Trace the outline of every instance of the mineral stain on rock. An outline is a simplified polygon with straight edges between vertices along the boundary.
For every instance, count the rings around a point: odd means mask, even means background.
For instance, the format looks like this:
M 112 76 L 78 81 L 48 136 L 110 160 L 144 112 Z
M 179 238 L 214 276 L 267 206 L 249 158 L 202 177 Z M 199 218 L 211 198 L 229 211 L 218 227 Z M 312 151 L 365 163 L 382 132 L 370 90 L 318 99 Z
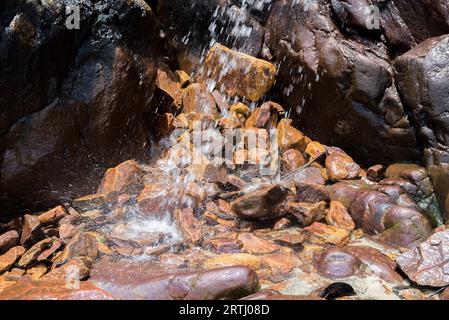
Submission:
M 449 211 L 449 54 L 449 6 L 442 1 L 385 0 L 379 8 L 380 30 L 370 30 L 365 22 L 370 1 L 222 0 L 163 1 L 107 0 L 82 2 L 79 30 L 68 30 L 64 23 L 66 1 L 6 1 L 0 2 L 0 256 L 0 299 L 98 300 L 103 299 L 166 300 L 217 300 L 448 299 L 448 231 L 445 222 Z M 66 287 L 69 280 L 78 285 L 73 290 Z

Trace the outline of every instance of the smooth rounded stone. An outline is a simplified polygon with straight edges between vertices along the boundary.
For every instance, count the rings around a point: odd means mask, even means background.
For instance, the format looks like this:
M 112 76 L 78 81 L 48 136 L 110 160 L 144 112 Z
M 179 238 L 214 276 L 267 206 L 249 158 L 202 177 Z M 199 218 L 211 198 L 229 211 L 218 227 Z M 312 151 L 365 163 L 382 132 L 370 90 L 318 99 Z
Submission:
M 449 230 L 444 230 L 434 234 L 417 246 L 411 249 L 398 257 L 396 260 L 402 271 L 414 282 L 422 286 L 443 287 L 449 285 Z
M 36 216 L 26 214 L 23 219 L 23 224 L 20 242 L 21 246 L 29 247 L 41 240 L 45 237 L 40 221 Z
M 326 216 L 325 221 L 330 225 L 343 228 L 351 231 L 355 230 L 355 224 L 352 218 L 349 214 L 347 210 L 340 202 L 336 201 L 331 201 L 330 205 L 329 212 Z
M 42 226 L 47 226 L 55 224 L 68 215 L 68 214 L 64 207 L 60 206 L 59 206 L 39 215 L 38 218 Z
M 277 210 L 277 206 L 285 199 L 288 193 L 286 190 L 276 185 L 265 185 L 255 190 L 247 192 L 244 196 L 237 199 L 231 204 L 233 212 L 238 216 L 245 219 L 252 219 L 275 218 L 283 214 Z
M 139 164 L 134 160 L 129 160 L 124 162 L 113 168 L 108 169 L 105 174 L 101 183 L 97 191 L 98 194 L 104 194 L 119 193 L 124 191 L 130 187 L 138 187 L 142 182 L 143 175 L 143 171 Z
M 254 271 L 246 267 L 231 267 L 205 271 L 181 272 L 152 271 L 145 263 L 133 263 L 104 261 L 95 265 L 91 273 L 91 280 L 98 284 L 101 288 L 118 298 L 129 300 L 207 300 L 230 299 L 238 299 L 256 292 L 259 288 L 258 278 Z
M 270 89 L 274 82 L 276 71 L 276 67 L 267 61 L 262 60 L 230 49 L 217 43 L 209 50 L 204 63 L 205 68 L 199 77 L 206 83 L 213 81 L 220 85 L 220 89 L 229 96 L 239 96 L 244 97 L 252 101 L 257 101 Z
M 361 261 L 357 257 L 352 254 L 340 249 L 334 248 L 329 249 L 322 253 L 315 263 L 317 269 L 320 274 L 325 277 L 333 279 L 346 278 L 354 275 L 358 270 L 361 265 Z
M 24 248 L 20 246 L 15 246 L 17 247 L 13 247 L 7 251 L 7 252 L 2 255 L 0 255 L 0 274 L 11 269 L 16 262 L 25 252 L 25 248 Z
M 428 238 L 432 233 L 432 227 L 430 222 L 422 212 L 412 208 L 405 207 L 393 206 L 387 210 L 383 222 L 386 230 L 381 235 L 381 240 L 387 243 L 404 247 L 412 248 Z
M 337 201 L 341 203 L 348 209 L 352 206 L 353 203 L 359 196 L 363 191 L 359 186 L 346 183 L 336 183 L 328 187 L 329 195 L 331 201 Z
M 88 282 L 79 282 L 79 288 L 76 289 L 67 287 L 67 282 L 65 281 L 55 281 L 47 282 L 41 281 L 37 282 L 29 281 L 22 281 L 8 287 L 4 290 L 0 292 L 0 300 L 78 300 L 115 300 L 111 295 L 100 289 L 93 284 Z
M 19 235 L 17 231 L 13 230 L 7 232 L 0 235 L 0 254 L 7 252 L 9 249 L 15 246 L 19 243 Z
M 361 228 L 366 232 L 373 234 L 377 232 L 382 232 L 385 230 L 384 221 L 384 217 L 388 209 L 395 206 L 395 202 L 388 196 L 382 193 L 371 191 L 363 191 L 353 202 L 348 210 L 355 223 L 357 228 Z
M 355 256 L 364 264 L 368 266 L 369 270 L 382 279 L 389 282 L 396 283 L 402 283 L 403 281 L 402 277 L 396 272 L 396 263 L 390 258 L 378 250 L 373 248 L 361 246 L 345 246 L 345 251 L 350 253 Z
M 360 166 L 356 163 L 354 161 L 350 156 L 345 153 L 341 152 L 333 152 L 327 156 L 326 161 L 326 168 L 329 174 L 329 178 L 334 181 L 346 180 L 350 180 L 355 179 L 360 175 L 361 170 Z
M 269 241 L 256 236 L 251 233 L 243 233 L 239 234 L 237 239 L 242 243 L 242 247 L 241 251 L 252 254 L 267 254 L 272 253 L 279 250 L 279 246 Z

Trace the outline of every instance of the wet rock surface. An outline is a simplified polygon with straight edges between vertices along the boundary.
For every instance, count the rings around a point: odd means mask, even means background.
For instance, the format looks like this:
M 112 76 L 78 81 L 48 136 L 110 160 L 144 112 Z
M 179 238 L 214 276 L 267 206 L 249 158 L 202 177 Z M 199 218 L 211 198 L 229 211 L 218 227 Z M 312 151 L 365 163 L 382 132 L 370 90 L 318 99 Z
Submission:
M 0 134 L 1 192 L 9 209 L 18 203 L 32 210 L 7 210 L 0 212 L 0 299 L 271 299 L 275 300 L 342 299 L 438 299 L 445 299 L 447 231 L 438 208 L 447 208 L 447 159 L 446 82 L 448 13 L 443 1 L 412 1 L 417 10 L 408 12 L 411 4 L 400 0 L 383 1 L 380 12 L 382 29 L 374 31 L 364 24 L 369 1 L 199 1 L 163 1 L 151 7 L 141 1 L 83 3 L 82 10 L 87 14 L 79 37 L 51 22 L 64 15 L 58 1 L 38 4 L 6 1 L 0 5 L 1 39 L 0 52 L 7 52 L 0 65 L 10 66 L 0 80 Z M 64 45 L 68 54 L 48 66 L 33 63 Z M 62 283 L 74 275 L 81 288 L 71 291 Z M 26 55 L 25 63 L 10 53 L 19 49 Z M 414 23 L 417 13 L 427 14 L 424 20 Z M 8 75 L 15 90 L 2 81 Z

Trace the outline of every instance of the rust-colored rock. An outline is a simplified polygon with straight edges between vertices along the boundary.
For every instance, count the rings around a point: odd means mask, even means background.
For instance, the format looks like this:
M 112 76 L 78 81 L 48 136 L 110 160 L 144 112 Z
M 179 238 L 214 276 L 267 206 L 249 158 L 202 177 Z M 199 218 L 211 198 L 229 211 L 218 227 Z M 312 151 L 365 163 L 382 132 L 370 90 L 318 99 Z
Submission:
M 60 220 L 64 218 L 68 214 L 64 207 L 60 206 L 59 206 L 39 215 L 38 218 L 42 226 L 46 226 L 58 223 Z
M 243 233 L 238 236 L 238 240 L 243 244 L 242 251 L 247 253 L 254 254 L 267 254 L 272 253 L 279 250 L 279 246 L 278 246 L 271 242 L 258 237 L 251 233 Z
M 244 266 L 250 268 L 254 270 L 258 270 L 261 265 L 261 258 L 257 257 L 257 256 L 245 253 L 237 253 L 233 254 L 223 254 L 209 259 L 204 262 L 204 267 L 207 269 L 213 269 L 225 267 L 238 266 Z
M 325 217 L 326 213 L 326 209 L 327 205 L 326 202 L 309 203 L 305 203 L 289 202 L 287 205 L 287 212 L 292 215 L 296 217 L 299 222 L 301 226 L 305 227 L 309 226 L 313 223 L 321 220 Z
M 196 245 L 200 245 L 203 240 L 202 228 L 201 223 L 194 215 L 193 211 L 190 207 L 186 209 L 180 210 L 179 209 L 175 211 L 174 218 L 179 229 L 183 236 L 185 242 L 189 244 Z
M 326 153 L 326 147 L 319 143 L 320 142 L 313 141 L 309 143 L 308 142 L 306 149 L 305 148 L 305 152 L 311 159 L 315 159 Z
M 100 194 L 105 194 L 118 193 L 124 191 L 128 187 L 137 185 L 141 184 L 142 174 L 143 176 L 142 169 L 139 165 L 135 160 L 130 160 L 120 164 L 116 167 L 107 170 L 103 179 L 99 187 L 97 192 Z
M 347 210 L 340 202 L 336 201 L 331 201 L 330 205 L 329 212 L 326 217 L 326 222 L 330 225 L 346 229 L 350 231 L 355 230 L 355 224 L 352 218 L 349 214 Z
M 213 96 L 208 92 L 204 86 L 198 83 L 190 84 L 186 89 L 183 90 L 183 113 L 201 113 L 209 115 L 213 115 L 217 113 L 215 101 Z
M 322 244 L 329 244 L 337 246 L 343 246 L 348 243 L 350 234 L 348 230 L 341 228 L 333 226 L 329 226 L 321 223 L 316 222 L 308 227 L 304 229 L 309 235 L 308 240 L 313 243 Z
M 396 261 L 400 267 L 410 279 L 420 285 L 424 286 L 443 287 L 449 285 L 449 230 L 445 230 L 434 234 L 416 247 L 403 254 L 396 259 Z
M 0 275 L 4 272 L 9 270 L 15 263 L 25 252 L 25 248 L 24 248 L 20 246 L 15 246 L 7 251 L 6 253 L 0 256 Z
M 242 197 L 237 199 L 231 204 L 233 212 L 239 217 L 248 219 L 269 218 L 274 218 L 282 214 L 276 208 L 285 198 L 287 195 L 287 191 L 276 185 L 266 185 L 247 193 Z
M 297 169 L 306 164 L 306 161 L 303 155 L 299 150 L 294 149 L 290 149 L 285 151 L 282 155 L 282 159 L 281 160 L 285 171 L 292 171 Z
M 291 125 L 292 121 L 291 119 L 282 119 L 279 123 L 277 127 L 278 133 L 278 141 L 280 149 L 283 151 L 294 148 L 302 151 L 306 148 L 307 140 L 304 134 L 300 131 Z
M 215 83 L 217 88 L 222 88 L 225 93 L 230 96 L 241 96 L 253 101 L 259 100 L 270 89 L 274 82 L 276 71 L 276 67 L 270 63 L 236 51 L 231 50 L 228 48 L 219 44 L 215 44 L 210 50 L 206 57 L 204 70 L 201 76 L 202 80 L 207 82 L 212 81 Z
M 91 283 L 87 282 L 80 282 L 80 287 L 77 289 L 67 288 L 66 281 L 50 282 L 33 282 L 19 282 L 11 286 L 0 292 L 0 300 L 111 300 L 115 299 L 111 295 L 100 289 Z
M 50 248 L 53 243 L 53 239 L 48 238 L 38 242 L 29 249 L 29 250 L 25 252 L 18 262 L 18 266 L 22 268 L 25 268 L 36 262 L 38 257 L 41 253 L 49 248 Z
M 56 265 L 61 265 L 65 263 L 71 259 L 77 257 L 86 257 L 90 258 L 94 260 L 98 255 L 98 241 L 95 236 L 89 233 L 85 232 L 80 232 L 70 240 L 59 257 L 57 258 Z
M 242 247 L 242 243 L 235 238 L 237 237 L 225 236 L 219 236 L 217 237 L 211 238 L 206 241 L 206 246 L 210 248 L 213 251 L 217 253 L 238 253 Z
M 18 231 L 12 230 L 0 235 L 0 254 L 1 254 L 7 251 L 11 248 L 15 246 L 19 243 L 19 236 L 17 232 Z
M 359 176 L 361 169 L 359 165 L 348 155 L 346 153 L 337 151 L 338 152 L 333 152 L 328 155 L 326 159 L 326 168 L 329 173 L 329 178 L 334 181 L 345 180 L 349 180 L 357 178 Z
M 41 223 L 38 217 L 26 214 L 23 219 L 23 226 L 20 241 L 21 245 L 28 247 L 32 245 L 45 237 L 45 235 L 42 229 Z

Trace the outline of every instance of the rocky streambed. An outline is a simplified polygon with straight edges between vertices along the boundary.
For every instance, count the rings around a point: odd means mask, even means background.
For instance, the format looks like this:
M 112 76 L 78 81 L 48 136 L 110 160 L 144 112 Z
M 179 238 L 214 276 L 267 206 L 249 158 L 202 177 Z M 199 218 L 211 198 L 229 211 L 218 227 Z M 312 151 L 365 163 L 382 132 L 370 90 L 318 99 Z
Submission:
M 108 2 L 87 3 L 89 29 L 70 49 L 76 62 L 67 71 L 64 58 L 45 72 L 61 83 L 44 82 L 51 103 L 40 110 L 44 102 L 37 103 L 38 88 L 28 91 L 28 100 L 37 102 L 8 110 L 0 132 L 5 150 L 2 154 L 2 192 L 6 198 L 0 231 L 0 299 L 250 299 L 358 299 L 448 300 L 449 231 L 444 224 L 444 194 L 446 189 L 444 111 L 428 119 L 444 101 L 439 79 L 445 68 L 441 67 L 445 37 L 434 38 L 417 46 L 418 35 L 409 28 L 409 43 L 399 42 L 385 12 L 404 4 L 392 0 L 382 12 L 383 26 L 395 59 L 395 76 L 388 59 L 359 38 L 357 16 L 348 21 L 350 30 L 341 30 L 330 10 L 341 20 L 354 7 L 319 1 L 303 10 L 307 2 L 264 1 L 262 6 L 221 2 L 212 16 L 216 30 L 230 18 L 238 32 L 225 39 L 212 31 L 213 40 L 207 46 L 193 24 L 192 34 L 183 41 L 177 38 L 183 31 L 172 25 L 179 3 Z M 38 25 L 49 16 L 60 17 L 62 11 L 57 2 L 44 4 L 36 20 L 15 14 L 11 3 L 0 19 L 9 23 L 3 48 L 8 52 L 17 45 L 29 52 L 28 63 L 50 48 L 41 45 L 42 34 L 20 30 L 56 28 L 45 40 L 50 45 L 64 46 L 51 37 L 63 31 L 55 25 Z M 298 78 L 277 60 L 284 56 L 291 71 L 304 62 L 310 70 L 304 71 L 305 80 L 316 75 L 310 97 L 304 96 Z M 289 19 L 278 19 L 287 7 L 298 13 L 293 25 L 301 35 L 299 43 L 281 36 Z M 360 112 L 368 104 L 374 114 L 368 125 Z M 358 122 L 357 128 L 341 121 L 341 110 L 349 111 L 351 123 Z M 249 23 L 251 42 L 237 42 Z M 315 59 L 308 52 L 311 33 L 316 40 Z M 13 90 L 0 101 L 20 102 Z M 414 77 L 425 77 L 426 86 L 414 87 Z M 329 113 L 321 104 L 331 102 L 333 96 L 336 109 Z M 99 171 L 103 177 L 94 190 L 90 187 Z M 418 141 L 409 119 L 417 126 L 422 137 Z M 1 63 L 17 64 L 10 54 Z M 245 11 L 244 17 L 229 14 L 233 10 Z M 266 32 L 263 46 L 259 41 L 258 32 Z M 205 20 L 211 5 L 203 2 Z M 414 108 L 408 116 L 402 101 Z M 414 49 L 400 56 L 412 42 Z M 286 79 L 291 79 L 291 91 L 286 89 Z M 172 61 L 174 49 L 179 63 Z M 105 171 L 105 163 L 116 163 Z M 377 148 L 380 140 L 388 147 Z M 441 16 L 442 8 L 431 13 Z M 438 31 L 430 28 L 429 37 Z
M 283 107 L 272 101 L 257 103 L 273 83 L 276 68 L 268 62 L 216 45 L 208 52 L 203 73 L 197 79 L 207 79 L 198 83 L 182 70 L 158 69 L 156 83 L 172 113 L 166 113 L 157 120 L 157 131 L 160 135 L 160 158 L 145 164 L 130 160 L 108 170 L 95 194 L 82 197 L 43 213 L 29 214 L 1 226 L 0 247 L 1 299 L 261 299 L 317 299 L 321 298 L 380 299 L 438 299 L 438 290 L 449 284 L 446 267 L 449 233 L 438 219 L 432 183 L 425 168 L 414 165 L 395 164 L 384 168 L 381 164 L 363 169 L 343 150 L 313 141 L 293 126 Z M 229 160 L 223 152 L 227 145 L 211 148 L 230 132 L 237 132 L 231 145 Z M 253 102 L 246 104 L 229 99 L 235 92 Z M 198 148 L 192 137 L 200 128 L 200 143 Z M 270 132 L 274 134 L 276 149 L 263 140 L 271 139 Z M 250 144 L 251 136 L 257 136 L 258 144 Z M 222 88 L 209 93 L 206 86 Z M 80 280 L 74 289 L 67 284 Z M 195 154 L 200 157 L 198 163 L 193 160 Z

